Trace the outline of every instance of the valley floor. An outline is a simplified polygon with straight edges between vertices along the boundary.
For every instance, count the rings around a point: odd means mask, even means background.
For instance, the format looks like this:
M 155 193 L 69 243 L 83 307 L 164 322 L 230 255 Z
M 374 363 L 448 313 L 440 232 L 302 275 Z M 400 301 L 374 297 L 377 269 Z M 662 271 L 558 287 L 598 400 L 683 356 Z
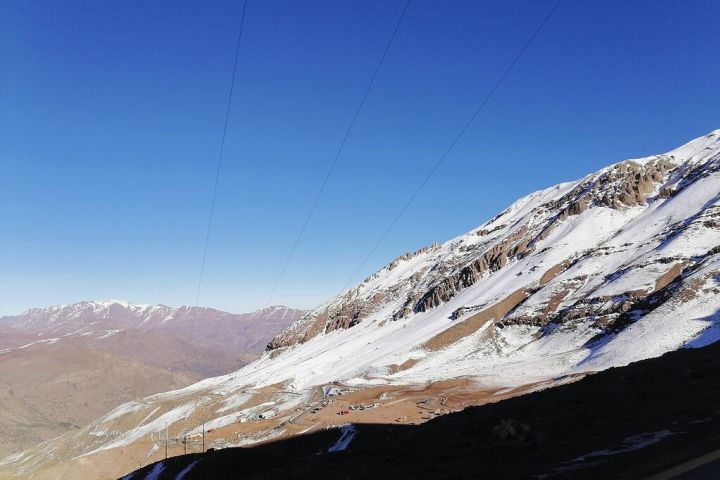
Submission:
M 176 457 L 144 468 L 123 478 L 127 480 L 182 478 L 186 480 L 206 478 L 248 479 L 257 478 L 400 478 L 627 479 L 648 478 L 720 448 L 720 342 L 700 349 L 685 349 L 656 358 L 591 375 L 579 381 L 501 401 L 439 416 L 419 425 L 409 415 L 382 418 L 380 407 L 374 422 L 357 422 L 368 411 L 339 416 L 337 423 L 354 422 L 344 428 L 309 430 L 303 434 L 249 448 L 231 448 Z M 398 395 L 398 405 L 406 404 L 405 411 L 426 420 L 450 404 L 470 400 L 451 393 L 462 390 L 462 385 L 446 385 L 449 398 L 420 390 L 412 394 Z M 343 407 L 337 402 L 329 411 L 334 414 Z M 681 478 L 705 478 L 690 472 Z M 308 419 L 302 422 L 303 427 L 312 422 Z

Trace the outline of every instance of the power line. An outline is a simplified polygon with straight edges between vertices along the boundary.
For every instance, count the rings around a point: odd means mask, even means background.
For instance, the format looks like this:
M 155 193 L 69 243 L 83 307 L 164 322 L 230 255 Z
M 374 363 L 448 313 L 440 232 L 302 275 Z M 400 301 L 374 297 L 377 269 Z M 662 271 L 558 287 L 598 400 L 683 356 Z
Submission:
M 237 69 L 241 40 L 243 34 L 247 0 L 244 0 L 243 5 L 236 45 L 233 68 L 224 120 L 219 153 L 216 167 L 214 184 L 212 191 L 210 209 L 203 248 L 201 265 L 194 304 L 192 312 L 190 330 L 187 343 L 186 358 L 189 353 L 190 346 L 197 317 L 197 311 L 206 262 L 207 253 L 212 224 L 216 200 L 216 196 L 219 182 L 227 131 Z
M 316 208 L 320 198 L 330 178 L 341 155 L 345 145 L 353 129 L 365 102 L 372 88 L 393 41 L 404 18 L 410 4 L 412 0 L 407 0 L 400 16 L 388 41 L 377 65 L 373 73 L 370 81 L 355 111 L 351 121 L 345 133 L 321 185 L 315 197 L 312 205 L 303 223 L 277 279 L 266 302 L 265 307 L 269 305 L 276 291 L 279 284 L 282 279 L 304 233 Z
M 395 217 L 348 280 L 342 290 L 346 290 L 356 276 L 362 269 L 385 239 L 430 179 L 452 151 L 461 138 L 465 133 L 499 88 L 509 74 L 552 16 L 562 1 L 563 0 L 557 0 L 553 6 L 499 78 L 487 94 L 483 99 L 459 132 L 453 139 L 447 148 L 403 206 Z

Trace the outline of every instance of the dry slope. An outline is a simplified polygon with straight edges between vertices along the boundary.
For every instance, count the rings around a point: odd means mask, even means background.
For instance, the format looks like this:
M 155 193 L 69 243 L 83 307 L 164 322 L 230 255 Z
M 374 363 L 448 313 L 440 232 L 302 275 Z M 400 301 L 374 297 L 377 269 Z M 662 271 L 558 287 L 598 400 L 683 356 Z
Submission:
M 0 458 L 66 432 L 76 430 L 121 403 L 145 396 L 159 390 L 179 388 L 206 377 L 234 371 L 256 357 L 270 338 L 301 315 L 302 311 L 281 307 L 273 307 L 248 314 L 234 314 L 206 308 L 198 309 L 192 345 L 188 353 L 187 340 L 193 314 L 188 307 L 174 308 L 157 305 L 134 305 L 119 301 L 97 301 L 29 310 L 18 316 L 0 318 Z

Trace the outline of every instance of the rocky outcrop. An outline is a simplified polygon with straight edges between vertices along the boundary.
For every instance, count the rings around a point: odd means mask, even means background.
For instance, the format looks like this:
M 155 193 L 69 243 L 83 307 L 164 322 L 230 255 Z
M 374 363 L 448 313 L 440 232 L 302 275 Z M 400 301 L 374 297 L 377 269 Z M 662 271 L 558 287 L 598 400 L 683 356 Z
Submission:
M 377 292 L 368 298 L 358 298 L 352 290 L 342 300 L 335 305 L 309 313 L 298 322 L 279 334 L 267 344 L 266 350 L 272 350 L 306 342 L 320 333 L 328 333 L 335 330 L 351 328 L 372 313 L 386 298 L 386 292 Z
M 582 183 L 560 199 L 542 205 L 539 210 L 549 211 L 560 210 L 539 229 L 539 233 L 531 237 L 529 226 L 522 227 L 485 252 L 477 259 L 435 285 L 417 300 L 410 298 L 400 311 L 395 314 L 394 318 L 403 318 L 411 313 L 424 312 L 450 299 L 459 291 L 472 285 L 484 275 L 498 270 L 517 257 L 533 251 L 538 243 L 548 237 L 552 230 L 561 222 L 572 216 L 578 215 L 592 206 L 604 206 L 614 208 L 635 206 L 645 201 L 665 179 L 667 174 L 676 167 L 669 159 L 659 157 L 643 165 L 630 161 L 615 165 L 607 171 Z M 482 229 L 475 233 L 481 236 L 491 233 L 505 225 L 501 225 L 492 229 Z
M 664 180 L 667 173 L 673 170 L 675 166 L 671 161 L 662 157 L 659 157 L 643 166 L 633 162 L 626 162 L 599 179 L 601 185 L 606 182 L 612 184 L 613 188 L 601 198 L 601 202 L 607 206 L 618 209 L 622 206 L 635 206 L 644 202 L 657 188 Z
M 486 251 L 478 258 L 455 273 L 445 278 L 439 283 L 430 289 L 417 300 L 410 298 L 399 312 L 395 314 L 394 319 L 402 318 L 410 313 L 423 312 L 433 308 L 441 303 L 449 300 L 459 291 L 472 285 L 484 275 L 501 269 L 510 261 L 527 250 L 528 242 L 525 238 L 527 227 L 523 227 Z
M 401 262 L 409 260 L 422 254 L 424 254 L 437 249 L 440 246 L 434 242 L 430 246 L 426 246 L 422 247 L 414 252 L 408 252 L 398 257 L 388 264 L 385 268 L 388 270 L 392 270 L 398 266 Z
M 598 337 L 608 333 L 616 333 L 666 302 L 676 300 L 686 301 L 692 298 L 703 280 L 694 279 L 691 283 L 683 282 L 685 278 L 700 268 L 710 259 L 720 252 L 720 245 L 701 256 L 695 257 L 693 261 L 678 261 L 674 258 L 658 259 L 657 264 L 672 264 L 666 271 L 655 279 L 654 288 L 629 290 L 619 295 L 605 296 L 593 296 L 591 293 L 557 311 L 557 306 L 584 282 L 585 278 L 579 277 L 566 280 L 561 284 L 564 288 L 559 289 L 545 306 L 539 309 L 532 315 L 522 315 L 503 318 L 499 326 L 512 325 L 529 325 L 543 327 L 553 324 L 566 325 L 581 320 L 592 319 L 595 327 L 599 330 Z M 627 273 L 628 269 L 616 272 L 616 277 Z

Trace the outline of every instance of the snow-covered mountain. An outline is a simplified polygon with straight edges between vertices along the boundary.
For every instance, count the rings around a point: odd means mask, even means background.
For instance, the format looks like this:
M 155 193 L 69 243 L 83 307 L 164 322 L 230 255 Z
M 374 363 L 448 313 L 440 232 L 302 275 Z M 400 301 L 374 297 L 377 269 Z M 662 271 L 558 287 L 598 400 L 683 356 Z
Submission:
M 150 462 L 157 433 L 169 422 L 172 436 L 195 431 L 206 421 L 228 444 L 241 444 L 306 431 L 330 420 L 320 418 L 306 430 L 297 427 L 296 414 L 316 405 L 330 383 L 361 391 L 407 392 L 413 386 L 445 388 L 450 380 L 464 379 L 466 392 L 483 391 L 483 398 L 551 385 L 576 376 L 663 354 L 670 350 L 707 344 L 720 338 L 720 129 L 667 153 L 618 163 L 576 180 L 527 195 L 476 229 L 451 240 L 402 255 L 358 285 L 327 301 L 274 338 L 261 358 L 232 374 L 205 380 L 184 389 L 157 395 L 120 407 L 78 433 L 69 434 L 6 462 L 4 468 L 16 471 L 58 472 L 57 459 L 84 458 L 114 458 L 118 449 L 146 452 Z M 274 409 L 275 421 L 264 429 L 255 426 L 251 436 L 235 422 L 268 408 Z

